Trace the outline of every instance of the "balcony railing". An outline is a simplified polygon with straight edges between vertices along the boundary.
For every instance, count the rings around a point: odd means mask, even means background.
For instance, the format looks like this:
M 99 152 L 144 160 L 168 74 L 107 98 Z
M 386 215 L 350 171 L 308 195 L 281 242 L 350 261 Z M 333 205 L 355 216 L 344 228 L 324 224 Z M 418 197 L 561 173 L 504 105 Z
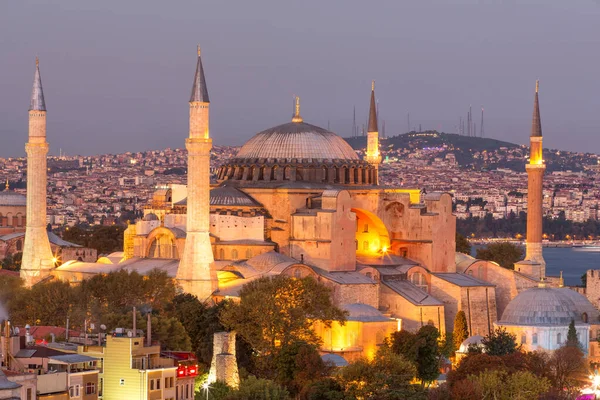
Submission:
M 132 361 L 132 369 L 145 370 L 151 369 L 174 368 L 174 360 L 166 358 L 133 358 Z

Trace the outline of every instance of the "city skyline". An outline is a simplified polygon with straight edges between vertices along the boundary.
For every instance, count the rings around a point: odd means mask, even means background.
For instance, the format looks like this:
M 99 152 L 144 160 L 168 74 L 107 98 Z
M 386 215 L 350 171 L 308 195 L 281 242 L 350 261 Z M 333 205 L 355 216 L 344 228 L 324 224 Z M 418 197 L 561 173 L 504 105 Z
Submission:
M 589 79 L 598 60 L 593 51 L 600 37 L 600 28 L 591 23 L 600 15 L 599 3 L 579 2 L 570 8 L 556 1 L 544 5 L 457 1 L 451 4 L 383 3 L 376 6 L 349 2 L 341 15 L 337 4 L 319 5 L 319 13 L 314 12 L 315 3 L 253 8 L 241 3 L 232 14 L 227 7 L 186 2 L 167 8 L 154 2 L 122 4 L 111 1 L 89 7 L 70 0 L 51 6 L 37 0 L 5 4 L 3 27 L 11 34 L 0 62 L 4 66 L 0 81 L 0 137 L 6 142 L 0 149 L 0 157 L 24 156 L 23 145 L 26 139 L 26 115 L 22 110 L 29 96 L 35 56 L 39 54 L 49 113 L 51 152 L 84 155 L 179 147 L 185 136 L 189 67 L 198 42 L 207 56 L 205 68 L 212 78 L 209 87 L 214 104 L 211 133 L 216 145 L 239 145 L 269 126 L 287 121 L 292 113 L 292 96 L 300 95 L 305 121 L 330 129 L 344 137 L 352 136 L 353 107 L 357 108 L 357 124 L 366 123 L 368 105 L 364 95 L 375 78 L 380 112 L 388 136 L 406 132 L 408 112 L 413 127 L 456 133 L 460 117 L 465 118 L 470 105 L 485 107 L 486 137 L 525 144 L 531 118 L 528 108 L 536 78 L 540 78 L 547 147 L 564 150 L 600 152 L 600 147 L 590 143 L 600 128 L 600 120 L 595 113 L 600 82 Z M 380 22 L 364 24 L 367 15 Z

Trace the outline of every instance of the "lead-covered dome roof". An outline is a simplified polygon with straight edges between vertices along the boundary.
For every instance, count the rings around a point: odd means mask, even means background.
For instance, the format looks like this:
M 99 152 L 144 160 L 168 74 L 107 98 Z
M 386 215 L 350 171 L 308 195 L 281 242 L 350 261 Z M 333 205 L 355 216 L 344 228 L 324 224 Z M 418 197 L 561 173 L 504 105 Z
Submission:
M 526 290 L 517 295 L 507 306 L 498 325 L 523 325 L 528 326 L 569 325 L 572 319 L 575 323 L 594 322 L 598 322 L 598 312 L 592 304 L 582 295 L 568 288 L 560 288 L 539 287 Z
M 0 192 L 0 206 L 26 206 L 26 196 L 20 194 L 9 190 L 4 191 Z
M 357 154 L 344 139 L 332 132 L 314 125 L 302 122 L 290 122 L 259 132 L 243 145 L 235 158 L 271 158 L 294 159 L 337 160 L 359 160 Z
M 299 113 L 299 103 L 297 98 L 296 113 L 290 123 L 282 124 L 258 133 L 245 143 L 236 156 L 226 161 L 217 171 L 218 181 L 232 181 L 237 185 L 275 187 L 298 182 L 301 186 L 305 183 L 323 185 L 376 185 L 378 172 L 376 167 L 361 159 L 345 140 L 331 131 L 304 122 Z

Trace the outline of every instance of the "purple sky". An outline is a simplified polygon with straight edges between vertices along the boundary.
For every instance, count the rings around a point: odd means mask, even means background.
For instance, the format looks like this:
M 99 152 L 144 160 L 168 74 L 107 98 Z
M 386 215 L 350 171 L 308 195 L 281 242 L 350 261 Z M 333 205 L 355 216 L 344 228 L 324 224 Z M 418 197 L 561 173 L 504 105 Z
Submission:
M 412 126 L 455 132 L 458 121 L 472 103 L 474 119 L 479 126 L 480 107 L 484 104 L 486 136 L 525 144 L 530 127 L 535 79 L 540 78 L 540 99 L 545 146 L 567 150 L 600 152 L 600 0 L 304 0 L 300 1 L 132 0 L 1 0 L 0 9 L 0 157 L 22 156 L 27 135 L 27 112 L 34 71 L 34 57 L 38 54 L 48 113 L 48 138 L 52 153 L 85 154 L 114 153 L 183 146 L 188 128 L 188 101 L 195 65 L 196 43 L 201 45 L 211 102 L 211 134 L 216 144 L 240 145 L 258 131 L 291 120 L 293 94 L 300 95 L 304 121 L 327 127 L 343 136 L 351 135 L 352 109 L 356 104 L 359 123 L 366 119 L 371 79 L 376 79 L 376 92 L 388 136 L 407 131 L 406 115 L 410 111 Z

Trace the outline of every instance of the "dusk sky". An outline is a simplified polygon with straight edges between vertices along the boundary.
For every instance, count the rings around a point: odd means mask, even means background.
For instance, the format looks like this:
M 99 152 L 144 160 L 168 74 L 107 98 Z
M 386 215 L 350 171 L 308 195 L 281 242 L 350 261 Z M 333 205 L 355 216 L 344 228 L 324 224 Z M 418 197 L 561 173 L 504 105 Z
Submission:
M 388 136 L 407 132 L 407 112 L 413 126 L 455 133 L 460 115 L 465 117 L 471 103 L 478 132 L 481 106 L 485 107 L 485 136 L 524 144 L 528 141 L 536 79 L 540 79 L 540 103 L 545 147 L 600 153 L 600 0 L 304 0 L 300 1 L 102 0 L 0 0 L 0 157 L 23 156 L 27 133 L 27 114 L 35 64 L 38 54 L 48 114 L 48 139 L 52 154 L 95 154 L 182 147 L 188 132 L 188 102 L 195 67 L 196 45 L 200 43 L 211 103 L 211 135 L 216 145 L 241 145 L 257 132 L 291 120 L 293 94 L 301 97 L 301 113 L 306 122 L 327 127 L 342 136 L 351 136 L 353 106 L 360 124 L 366 119 L 372 78 L 376 80 L 376 92 Z

